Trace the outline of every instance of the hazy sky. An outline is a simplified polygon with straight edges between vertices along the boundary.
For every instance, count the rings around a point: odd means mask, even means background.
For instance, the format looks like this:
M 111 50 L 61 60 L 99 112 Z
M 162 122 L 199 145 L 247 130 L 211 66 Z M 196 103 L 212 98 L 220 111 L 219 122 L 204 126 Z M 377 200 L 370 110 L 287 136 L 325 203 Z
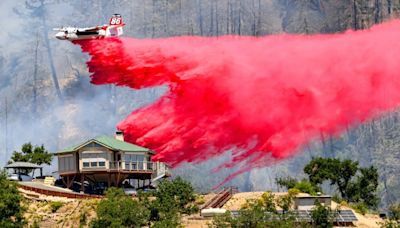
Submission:
M 23 6 L 24 1 L 6 0 L 1 0 L 0 3 L 0 24 L 2 29 L 2 33 L 0 36 L 0 46 L 4 48 L 12 46 L 13 43 L 11 38 L 13 33 L 14 34 L 20 34 L 22 30 L 21 26 L 23 21 L 17 16 L 13 9 L 14 8 Z
M 34 32 L 39 29 L 36 24 L 29 20 L 28 11 L 25 6 L 25 0 L 0 0 L 0 24 L 2 29 L 2 33 L 0 36 L 0 47 L 2 52 L 8 52 L 16 49 L 19 47 L 21 47 L 20 42 L 28 42 L 35 39 L 29 37 L 34 37 Z M 48 31 L 51 35 L 52 31 L 53 33 L 52 28 L 62 26 L 65 20 L 72 11 L 69 3 L 65 3 L 65 1 L 58 1 L 56 0 L 57 4 L 50 4 L 52 3 L 46 5 L 47 15 Z M 22 13 L 27 14 L 25 18 L 18 15 L 18 11 Z M 32 0 L 29 2 L 37 2 L 37 0 Z M 28 26 L 32 23 L 32 27 Z

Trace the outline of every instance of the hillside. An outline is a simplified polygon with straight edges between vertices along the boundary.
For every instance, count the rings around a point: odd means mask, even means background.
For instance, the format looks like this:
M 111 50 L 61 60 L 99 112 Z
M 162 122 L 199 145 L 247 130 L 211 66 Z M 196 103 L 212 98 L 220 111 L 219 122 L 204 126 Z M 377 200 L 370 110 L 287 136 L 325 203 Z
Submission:
M 26 198 L 27 211 L 25 215 L 29 225 L 35 223 L 41 227 L 88 227 L 89 223 L 97 216 L 95 211 L 99 200 L 95 199 L 87 200 L 80 200 L 68 199 L 60 197 L 50 197 L 31 192 L 25 190 L 21 190 L 27 199 Z M 227 202 L 223 208 L 230 210 L 238 210 L 245 204 L 247 200 L 255 200 L 260 198 L 263 192 L 240 192 L 242 193 L 237 193 Z M 355 212 L 358 221 L 353 224 L 357 227 L 365 228 L 380 227 L 379 223 L 384 222 L 378 215 L 368 214 L 363 215 Z M 193 228 L 204 228 L 208 227 L 208 224 L 212 223 L 212 219 L 202 217 L 198 214 L 187 216 L 182 216 L 182 223 L 184 227 Z M 211 193 L 206 195 L 202 196 L 206 201 L 215 195 Z M 341 209 L 352 209 L 345 206 L 340 206 Z M 283 195 L 287 193 L 273 193 L 276 195 Z M 337 203 L 333 203 L 333 208 L 337 207 Z M 56 208 L 54 204 L 60 204 Z
M 5 27 L 7 35 L 0 37 L 0 124 L 2 128 L 0 135 L 1 164 L 5 163 L 12 152 L 23 143 L 30 141 L 35 144 L 45 144 L 50 150 L 55 151 L 85 138 L 106 134 L 113 134 L 116 124 L 133 110 L 153 101 L 164 92 L 164 88 L 150 89 L 138 91 L 110 86 L 94 86 L 89 83 L 89 74 L 84 64 L 88 57 L 80 52 L 79 47 L 53 39 L 53 32 L 51 28 L 68 24 L 72 25 L 87 26 L 105 23 L 111 14 L 117 12 L 123 15 L 126 24 L 125 35 L 138 38 L 152 38 L 189 35 L 208 36 L 218 36 L 230 34 L 257 36 L 281 33 L 332 33 L 341 32 L 347 29 L 366 29 L 376 23 L 399 17 L 400 3 L 396 1 L 355 0 L 351 1 L 293 0 L 245 0 L 199 1 L 195 0 L 153 1 L 149 0 L 139 1 L 96 0 L 80 1 L 44 1 L 43 5 L 38 1 L 19 2 L 10 0 L 0 2 L 2 19 L 13 18 L 13 23 Z M 400 199 L 400 180 L 397 174 L 400 170 L 400 114 L 395 111 L 360 126 L 349 126 L 343 134 L 335 136 L 323 135 L 305 148 L 299 155 L 279 164 L 266 168 L 251 171 L 237 178 L 228 184 L 237 186 L 244 191 L 271 189 L 278 190 L 274 182 L 275 177 L 289 175 L 301 178 L 301 168 L 314 156 L 350 158 L 357 160 L 363 165 L 375 165 L 379 171 L 381 183 L 379 187 L 383 207 Z M 210 175 L 210 170 L 226 158 L 222 157 L 202 164 L 186 164 L 173 171 L 191 181 L 199 191 L 206 191 L 216 185 L 233 170 L 226 170 Z M 55 170 L 54 165 L 47 173 Z

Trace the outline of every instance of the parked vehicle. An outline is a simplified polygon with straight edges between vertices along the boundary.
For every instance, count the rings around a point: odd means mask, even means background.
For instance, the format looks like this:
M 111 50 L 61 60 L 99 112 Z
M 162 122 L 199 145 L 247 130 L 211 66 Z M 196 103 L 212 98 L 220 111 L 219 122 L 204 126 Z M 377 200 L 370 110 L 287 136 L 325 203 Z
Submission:
M 33 177 L 30 176 L 26 174 L 22 173 L 13 173 L 15 174 L 10 174 L 8 177 L 9 180 L 16 181 L 28 181 L 28 182 L 33 180 Z
M 124 186 L 123 190 L 125 193 L 126 194 L 131 196 L 133 195 L 134 197 L 137 193 L 136 189 L 132 187 L 126 188 Z

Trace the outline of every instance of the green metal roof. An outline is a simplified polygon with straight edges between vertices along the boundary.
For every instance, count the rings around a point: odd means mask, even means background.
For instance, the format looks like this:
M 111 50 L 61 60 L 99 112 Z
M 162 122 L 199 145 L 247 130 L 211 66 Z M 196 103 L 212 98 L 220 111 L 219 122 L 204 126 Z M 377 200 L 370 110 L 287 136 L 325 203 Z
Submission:
M 56 152 L 56 154 L 71 152 L 73 152 L 81 148 L 90 143 L 94 142 L 99 144 L 112 150 L 120 151 L 139 152 L 147 152 L 154 153 L 154 152 L 147 148 L 142 147 L 137 145 L 122 141 L 121 141 L 109 136 L 99 136 L 95 138 L 73 146 L 68 147 L 60 151 Z

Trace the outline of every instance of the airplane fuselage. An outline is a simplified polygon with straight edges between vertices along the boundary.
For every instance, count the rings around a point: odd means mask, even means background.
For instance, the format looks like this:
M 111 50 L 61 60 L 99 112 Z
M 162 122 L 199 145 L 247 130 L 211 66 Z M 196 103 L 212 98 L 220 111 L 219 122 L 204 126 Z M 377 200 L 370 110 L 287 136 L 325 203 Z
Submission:
M 86 28 L 67 27 L 57 28 L 53 30 L 60 31 L 55 34 L 55 38 L 62 40 L 67 40 L 74 41 L 72 40 L 95 39 L 101 39 L 107 37 L 114 37 L 119 36 L 123 34 L 123 26 L 126 25 L 122 23 L 122 17 L 118 14 L 114 14 L 110 19 L 109 25 L 105 24 L 105 25 Z
M 92 39 L 99 39 L 103 38 L 107 36 L 111 36 L 113 35 L 108 35 L 105 29 L 102 29 L 90 31 L 85 31 L 85 28 L 76 28 L 70 27 L 64 29 L 66 30 L 58 32 L 55 36 L 57 39 L 64 40 L 73 40 Z

